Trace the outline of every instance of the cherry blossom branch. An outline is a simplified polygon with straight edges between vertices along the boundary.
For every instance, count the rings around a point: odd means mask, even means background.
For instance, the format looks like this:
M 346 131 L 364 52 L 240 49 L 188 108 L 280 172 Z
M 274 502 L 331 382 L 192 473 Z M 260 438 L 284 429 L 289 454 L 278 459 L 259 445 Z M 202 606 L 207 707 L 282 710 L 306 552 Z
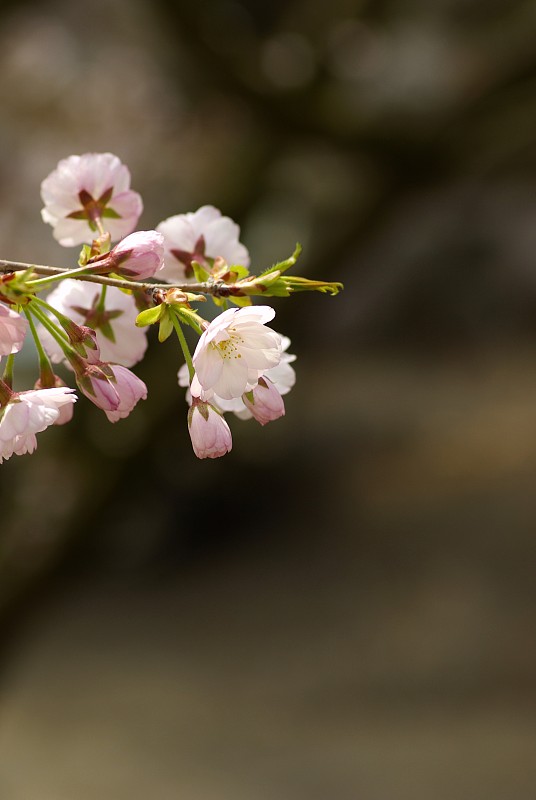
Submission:
M 286 352 L 291 341 L 267 325 L 276 315 L 271 305 L 253 305 L 252 298 L 288 297 L 296 292 L 313 291 L 335 295 L 343 288 L 341 283 L 312 280 L 290 273 L 302 249 L 298 243 L 291 256 L 251 275 L 249 250 L 239 241 L 240 227 L 214 207 L 206 204 L 194 212 L 167 217 L 152 230 L 135 230 L 144 205 L 139 194 L 130 189 L 130 172 L 113 153 L 88 153 L 65 158 L 41 183 L 42 220 L 52 226 L 54 238 L 64 247 L 82 246 L 78 259 L 70 261 L 71 267 L 46 266 L 0 259 L 0 359 L 6 356 L 4 377 L 0 379 L 0 461 L 36 450 L 36 435 L 52 424 L 62 425 L 71 420 L 76 396 L 54 372 L 51 362 L 61 361 L 71 366 L 78 389 L 114 423 L 128 416 L 140 400 L 147 398 L 147 387 L 129 368 L 142 360 L 147 344 L 147 329 L 158 324 L 158 342 L 163 342 L 176 332 L 185 362 L 178 372 L 179 385 L 189 389 L 187 422 L 194 453 L 200 458 L 217 458 L 231 451 L 232 435 L 223 413 L 232 413 L 243 419 L 253 418 L 262 426 L 285 415 L 283 396 L 295 385 L 294 355 Z M 39 359 L 39 379 L 32 390 L 16 392 L 11 389 L 14 356 L 22 349 L 28 329 L 33 336 Z M 209 323 L 190 304 L 211 299 L 220 310 Z M 192 356 L 183 326 L 191 326 L 200 337 Z M 54 287 L 45 300 L 38 295 Z
M 67 277 L 72 277 L 69 273 L 73 272 L 72 278 L 89 282 L 117 287 L 123 289 L 139 289 L 145 291 L 151 291 L 155 289 L 175 289 L 188 292 L 206 294 L 218 297 L 229 297 L 229 286 L 222 281 L 212 281 L 192 283 L 166 283 L 140 282 L 118 279 L 100 275 L 80 274 L 79 270 L 73 270 L 66 268 L 37 265 L 5 260 L 0 260 L 0 273 L 4 274 L 21 271 L 32 270 L 36 273 L 42 275 L 58 276 L 63 274 Z

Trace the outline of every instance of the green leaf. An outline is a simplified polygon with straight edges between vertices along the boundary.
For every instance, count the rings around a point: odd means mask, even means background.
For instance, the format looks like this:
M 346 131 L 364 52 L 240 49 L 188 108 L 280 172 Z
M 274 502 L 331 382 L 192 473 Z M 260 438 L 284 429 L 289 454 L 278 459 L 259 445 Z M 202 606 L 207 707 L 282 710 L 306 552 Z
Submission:
M 208 280 L 209 274 L 207 270 L 200 264 L 196 261 L 192 259 L 191 266 L 193 271 L 196 279 L 198 282 L 202 283 Z
M 176 307 L 175 311 L 180 321 L 185 323 L 191 327 L 200 335 L 203 333 L 203 329 L 201 327 L 198 321 L 197 312 L 192 309 L 189 309 L 185 307 Z
M 252 305 L 251 297 L 245 296 L 247 297 L 236 297 L 230 296 L 228 299 L 234 304 L 241 307 L 244 307 Z
M 290 296 L 291 292 L 285 283 L 284 283 L 282 277 L 275 282 L 267 286 L 262 296 L 267 297 L 286 297 Z
M 234 273 L 236 276 L 235 280 L 241 280 L 245 278 L 249 275 L 249 269 L 241 265 L 234 265 L 229 267 L 229 272 Z
M 294 251 L 292 255 L 287 259 L 283 261 L 277 263 L 268 268 L 256 277 L 260 278 L 264 276 L 277 269 L 280 273 L 284 272 L 295 264 L 302 250 L 301 244 L 297 243 Z
M 91 246 L 87 244 L 84 244 L 80 253 L 78 261 L 79 266 L 86 266 L 88 262 L 91 257 Z
M 138 315 L 135 323 L 137 327 L 143 327 L 149 325 L 154 324 L 159 321 L 163 313 L 164 309 L 163 304 L 141 311 Z
M 160 342 L 163 342 L 170 336 L 174 329 L 173 322 L 171 318 L 169 313 L 162 316 L 159 329 L 158 338 Z
M 338 282 L 330 282 L 311 280 L 302 277 L 294 276 L 284 276 L 280 279 L 288 288 L 290 292 L 311 291 L 317 291 L 329 294 L 333 296 L 335 295 L 344 288 L 342 283 Z

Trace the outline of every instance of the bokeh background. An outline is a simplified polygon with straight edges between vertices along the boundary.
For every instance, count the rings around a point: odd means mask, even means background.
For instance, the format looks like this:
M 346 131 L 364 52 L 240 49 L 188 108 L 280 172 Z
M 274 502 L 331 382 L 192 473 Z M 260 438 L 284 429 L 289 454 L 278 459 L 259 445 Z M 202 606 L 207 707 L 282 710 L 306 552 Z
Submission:
M 466 800 L 533 800 L 536 790 L 536 547 L 536 49 L 536 5 L 530 0 L 330 0 L 196 0 L 95 0 L 91 3 L 4 1 L 0 11 L 0 237 L 2 258 L 70 266 L 74 254 L 58 246 L 40 219 L 39 184 L 61 157 L 91 151 L 114 151 L 128 166 L 146 207 L 139 226 L 150 229 L 165 217 L 211 202 L 238 221 L 255 265 L 262 269 L 303 244 L 299 274 L 346 283 L 339 298 L 300 295 L 277 303 L 277 329 L 291 336 L 298 377 L 284 419 L 267 427 L 235 422 L 233 454 L 214 462 L 197 462 L 190 449 L 183 392 L 177 388 L 178 347 L 154 342 L 138 373 L 149 385 L 149 398 L 126 420 L 111 427 L 97 409 L 80 401 L 73 424 L 41 434 L 37 453 L 1 465 L 0 580 L 2 663 L 0 678 L 0 795 L 3 800 L 171 800 Z M 36 376 L 30 355 L 18 375 L 27 386 Z

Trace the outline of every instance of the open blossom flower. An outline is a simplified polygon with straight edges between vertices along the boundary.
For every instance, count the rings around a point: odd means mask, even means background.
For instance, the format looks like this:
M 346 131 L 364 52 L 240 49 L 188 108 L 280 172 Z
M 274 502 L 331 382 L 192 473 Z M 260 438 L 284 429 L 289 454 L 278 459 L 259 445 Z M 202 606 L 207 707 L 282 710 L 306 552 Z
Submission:
M 73 155 L 60 161 L 57 167 L 41 184 L 41 194 L 44 206 L 41 212 L 43 220 L 54 227 L 53 236 L 64 246 L 75 246 L 85 242 L 90 244 L 97 230 L 95 219 L 101 219 L 104 228 L 110 233 L 113 242 L 128 234 L 134 229 L 143 209 L 141 196 L 130 189 L 130 172 L 117 156 L 110 153 L 88 153 L 83 155 Z
M 97 343 L 100 349 L 99 359 L 129 367 L 142 360 L 147 347 L 147 329 L 136 327 L 135 322 L 138 312 L 133 296 L 126 294 L 115 287 L 108 286 L 106 291 L 105 308 L 102 313 L 97 307 L 101 292 L 96 284 L 66 278 L 47 296 L 47 302 L 56 309 L 79 325 L 86 325 L 95 330 Z M 39 336 L 52 361 L 58 363 L 64 360 L 63 352 L 55 340 L 43 327 L 39 325 Z
M 216 458 L 224 455 L 232 449 L 232 438 L 230 429 L 224 418 L 212 405 L 195 398 L 193 403 L 188 413 L 188 426 L 193 449 L 198 458 Z
M 65 403 L 59 407 L 59 413 L 58 418 L 52 423 L 56 426 L 60 426 L 66 424 L 72 420 L 74 412 L 73 403 Z M 52 375 L 51 385 L 47 385 L 43 386 L 41 379 L 37 380 L 34 386 L 34 390 L 40 390 L 44 388 L 68 388 L 63 380 L 58 375 Z
M 28 323 L 20 314 L 5 304 L 0 302 L 0 355 L 9 355 L 18 352 L 21 348 L 27 331 Z
M 123 239 L 108 253 L 90 260 L 89 265 L 94 267 L 96 271 L 102 274 L 113 272 L 132 279 L 143 280 L 154 276 L 155 272 L 162 266 L 164 255 L 164 238 L 161 233 L 154 231 L 136 231 Z
M 165 264 L 158 274 L 157 278 L 176 284 L 193 277 L 192 260 L 204 264 L 207 258 L 214 259 L 221 257 L 230 265 L 250 266 L 248 249 L 239 241 L 240 227 L 228 217 L 222 216 L 220 211 L 212 206 L 208 205 L 200 208 L 197 211 L 173 216 L 160 223 L 157 228 L 165 237 Z
M 203 333 L 200 338 L 193 356 L 193 361 L 197 379 L 202 390 L 206 392 L 211 390 L 220 397 L 226 399 L 238 398 L 255 387 L 259 378 L 268 370 L 278 365 L 281 359 L 282 345 L 281 336 L 264 324 L 275 317 L 275 310 L 267 305 L 228 309 L 214 319 Z
M 280 363 L 263 374 L 259 379 L 259 384 L 253 391 L 254 395 L 263 380 L 269 381 L 280 396 L 287 394 L 295 384 L 296 374 L 290 363 L 297 359 L 295 355 L 287 352 L 291 340 L 285 336 L 281 336 L 282 351 Z M 254 415 L 245 401 L 244 396 L 228 400 L 218 396 L 212 390 L 205 392 L 200 385 L 195 373 L 191 387 L 187 389 L 186 398 L 188 403 L 192 404 L 192 394 L 206 401 L 210 400 L 211 404 L 222 413 L 233 413 L 242 420 L 251 419 Z M 188 368 L 185 363 L 178 371 L 178 382 L 181 387 L 189 387 L 190 383 Z M 278 418 L 280 414 L 270 419 Z
M 65 406 L 71 406 L 77 399 L 72 389 L 65 387 L 41 389 L 18 393 L 14 393 L 10 400 L 4 408 L 0 410 L 0 463 L 14 454 L 20 455 L 33 452 L 37 446 L 36 435 L 47 427 L 57 422 Z
M 115 422 L 128 416 L 140 399 L 147 399 L 147 388 L 144 382 L 128 369 L 119 365 L 101 363 L 95 364 L 87 363 L 83 375 L 77 375 L 77 382 L 81 390 L 95 405 L 104 410 L 109 421 Z

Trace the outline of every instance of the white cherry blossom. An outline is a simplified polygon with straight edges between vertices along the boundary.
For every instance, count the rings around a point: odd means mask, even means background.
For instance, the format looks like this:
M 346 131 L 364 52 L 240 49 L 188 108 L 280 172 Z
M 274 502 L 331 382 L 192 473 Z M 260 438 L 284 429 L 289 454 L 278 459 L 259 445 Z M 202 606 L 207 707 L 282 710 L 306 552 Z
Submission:
M 156 229 L 164 235 L 165 243 L 165 258 L 164 265 L 157 275 L 158 278 L 171 283 L 178 283 L 194 278 L 191 262 L 195 260 L 203 264 L 206 258 L 215 259 L 220 256 L 230 265 L 249 266 L 250 260 L 248 250 L 239 240 L 240 227 L 228 217 L 224 216 L 214 206 L 206 205 L 193 212 L 172 216 L 158 224 Z
M 0 463 L 15 454 L 20 455 L 33 452 L 37 445 L 36 434 L 42 431 L 50 425 L 57 423 L 65 406 L 73 404 L 77 399 L 70 387 L 60 387 L 15 393 L 5 407 L 0 410 Z
M 47 296 L 47 302 L 56 309 L 80 325 L 86 325 L 96 330 L 97 343 L 100 349 L 99 359 L 129 367 L 139 362 L 144 356 L 147 346 L 147 328 L 135 327 L 135 319 L 139 313 L 133 297 L 112 286 L 107 286 L 104 313 L 99 315 L 95 308 L 101 293 L 100 287 L 92 283 L 71 279 L 65 279 Z M 39 325 L 39 336 L 53 363 L 64 361 L 64 354 L 55 340 L 43 327 Z M 107 321 L 111 327 L 114 340 L 110 339 L 99 325 Z
M 21 349 L 27 331 L 28 323 L 20 314 L 5 304 L 0 302 L 0 356 L 13 354 L 17 352 Z
M 228 309 L 214 319 L 201 336 L 192 359 L 198 381 L 203 391 L 211 390 L 222 398 L 227 399 L 237 398 L 257 385 L 259 377 L 280 363 L 282 349 L 281 336 L 265 324 L 275 316 L 275 310 L 268 306 L 253 306 Z
M 67 247 L 91 242 L 97 234 L 95 219 L 100 218 L 105 229 L 110 233 L 112 241 L 116 241 L 134 230 L 143 209 L 143 204 L 140 195 L 130 189 L 130 172 L 117 156 L 110 153 L 87 153 L 83 155 L 73 155 L 60 161 L 56 167 L 41 184 L 41 194 L 44 206 L 41 212 L 44 221 L 53 226 L 53 234 L 60 244 Z
M 243 397 L 229 399 L 225 399 L 217 395 L 211 390 L 204 392 L 195 374 L 190 388 L 188 367 L 185 363 L 178 371 L 178 382 L 181 387 L 187 388 L 186 397 L 188 404 L 192 404 L 192 393 L 197 397 L 210 402 L 215 408 L 223 413 L 233 413 L 242 420 L 247 420 L 254 416 L 245 403 Z M 296 381 L 296 373 L 291 363 L 296 359 L 296 355 L 286 352 L 291 343 L 289 337 L 281 335 L 281 342 L 283 350 L 280 363 L 275 367 L 266 371 L 260 379 L 264 378 L 269 380 L 281 396 L 289 393 Z

